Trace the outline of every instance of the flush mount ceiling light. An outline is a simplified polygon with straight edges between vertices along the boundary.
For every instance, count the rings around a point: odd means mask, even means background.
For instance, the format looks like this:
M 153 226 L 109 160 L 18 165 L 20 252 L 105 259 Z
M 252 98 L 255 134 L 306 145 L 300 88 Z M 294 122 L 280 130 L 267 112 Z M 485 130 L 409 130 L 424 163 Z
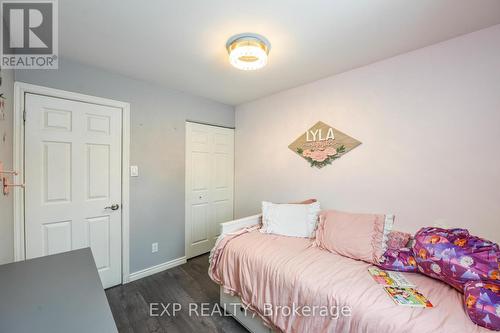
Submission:
M 268 40 L 262 36 L 251 33 L 244 33 L 233 36 L 226 42 L 226 47 L 229 54 L 229 60 L 232 65 L 238 69 L 243 70 L 256 70 L 265 66 L 268 61 L 268 56 L 270 48 L 270 44 Z

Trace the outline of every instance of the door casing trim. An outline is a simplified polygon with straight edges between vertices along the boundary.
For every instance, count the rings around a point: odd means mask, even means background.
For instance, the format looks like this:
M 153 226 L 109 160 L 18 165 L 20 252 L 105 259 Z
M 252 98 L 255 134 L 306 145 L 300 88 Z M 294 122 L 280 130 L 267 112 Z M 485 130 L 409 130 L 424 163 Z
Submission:
M 130 149 L 130 105 L 129 103 L 57 89 L 20 82 L 14 82 L 14 93 L 13 156 L 13 169 L 17 171 L 18 175 L 14 177 L 14 183 L 20 183 L 24 182 L 24 125 L 23 116 L 25 97 L 26 93 L 36 94 L 41 95 L 106 106 L 115 107 L 122 110 L 122 217 L 121 253 L 122 267 L 122 284 L 128 283 L 130 274 L 129 249 L 130 188 L 129 181 Z M 12 190 L 14 205 L 14 261 L 20 261 L 25 260 L 24 197 L 24 189 L 17 187 Z

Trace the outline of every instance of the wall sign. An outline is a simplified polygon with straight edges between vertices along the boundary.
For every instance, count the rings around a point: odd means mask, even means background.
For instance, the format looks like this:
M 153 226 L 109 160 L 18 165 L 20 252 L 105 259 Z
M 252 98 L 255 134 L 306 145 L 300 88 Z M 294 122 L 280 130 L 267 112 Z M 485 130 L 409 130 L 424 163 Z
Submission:
M 321 168 L 332 163 L 334 160 L 339 158 L 348 152 L 361 144 L 361 142 L 334 128 L 320 121 L 319 121 L 293 142 L 289 146 L 290 149 L 308 161 L 312 167 Z

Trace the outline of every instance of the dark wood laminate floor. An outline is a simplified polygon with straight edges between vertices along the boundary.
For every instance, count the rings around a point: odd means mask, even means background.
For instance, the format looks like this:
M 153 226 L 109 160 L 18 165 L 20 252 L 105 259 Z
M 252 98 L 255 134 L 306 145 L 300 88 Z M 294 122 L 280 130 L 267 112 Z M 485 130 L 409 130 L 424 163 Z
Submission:
M 219 286 L 212 282 L 208 276 L 208 254 L 191 259 L 185 264 L 145 278 L 124 285 L 111 288 L 105 291 L 119 332 L 227 332 L 247 332 L 245 328 L 230 316 L 216 315 L 206 317 L 201 315 L 201 303 L 209 303 L 210 312 L 219 301 Z M 175 302 L 180 303 L 183 309 L 172 316 L 172 304 L 169 309 L 170 315 L 166 315 L 154 317 L 150 316 L 150 303 L 162 303 L 166 305 Z M 198 305 L 198 316 L 193 310 L 189 316 L 189 303 L 194 303 Z M 159 304 L 157 314 L 164 309 Z

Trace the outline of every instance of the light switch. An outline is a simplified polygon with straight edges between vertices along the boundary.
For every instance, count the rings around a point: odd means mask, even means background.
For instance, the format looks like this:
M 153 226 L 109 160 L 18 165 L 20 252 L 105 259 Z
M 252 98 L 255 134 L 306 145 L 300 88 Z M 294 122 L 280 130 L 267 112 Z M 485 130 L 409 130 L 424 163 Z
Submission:
M 138 177 L 139 175 L 138 166 L 134 165 L 130 166 L 130 176 L 133 177 Z

